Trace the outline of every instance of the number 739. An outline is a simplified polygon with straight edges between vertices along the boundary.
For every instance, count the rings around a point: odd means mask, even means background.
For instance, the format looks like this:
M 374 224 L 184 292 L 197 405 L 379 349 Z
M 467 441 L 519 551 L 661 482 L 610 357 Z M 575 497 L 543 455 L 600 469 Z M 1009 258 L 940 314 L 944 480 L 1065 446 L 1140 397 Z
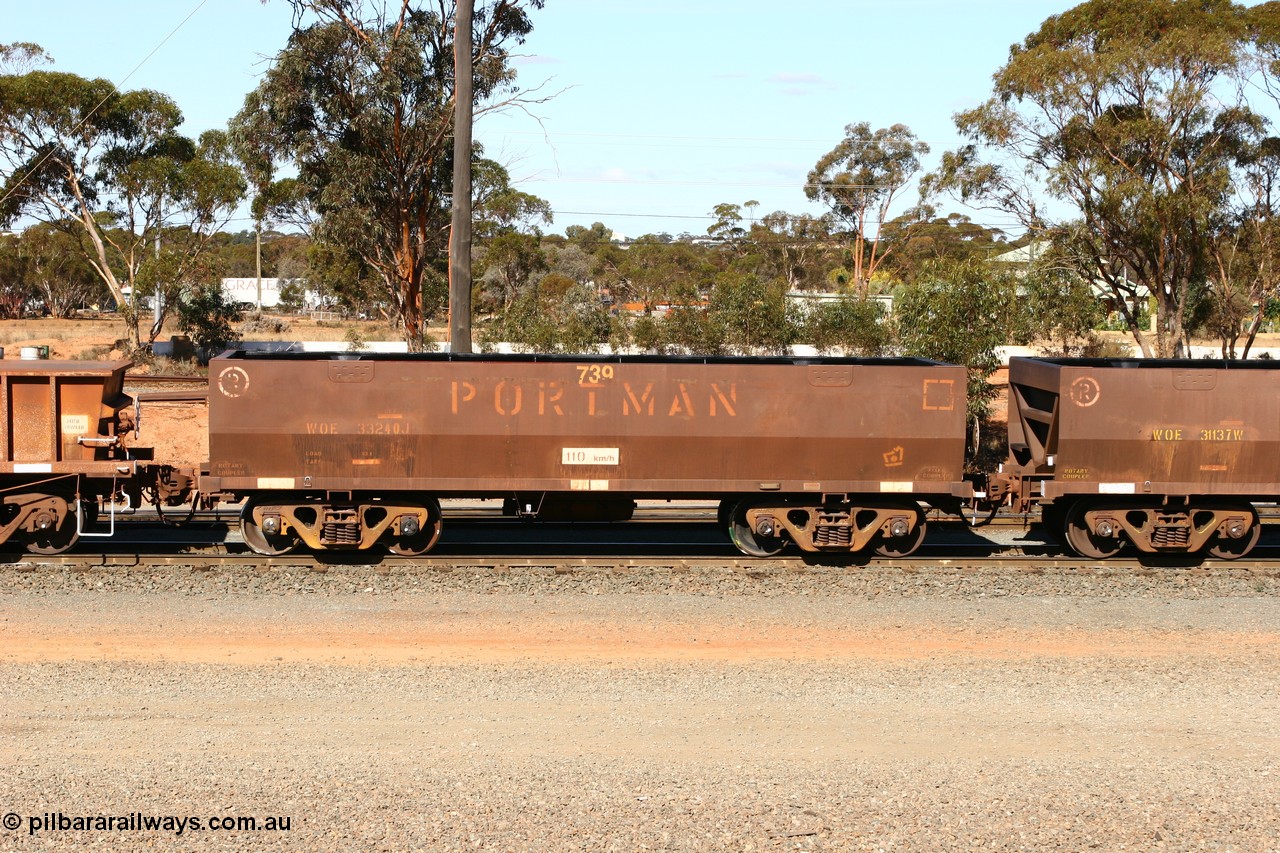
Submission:
M 577 368 L 579 375 L 579 385 L 597 384 L 604 380 L 610 380 L 614 378 L 614 365 L 589 364 L 591 365 L 578 365 Z

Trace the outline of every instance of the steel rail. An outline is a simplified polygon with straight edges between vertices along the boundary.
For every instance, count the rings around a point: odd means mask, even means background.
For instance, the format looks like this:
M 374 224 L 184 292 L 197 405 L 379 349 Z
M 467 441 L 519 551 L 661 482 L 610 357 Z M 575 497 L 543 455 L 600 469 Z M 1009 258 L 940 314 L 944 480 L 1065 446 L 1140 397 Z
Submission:
M 321 555 L 301 553 L 269 557 L 250 552 L 231 553 L 224 545 L 181 553 L 161 553 L 133 550 L 41 556 L 28 554 L 10 555 L 11 562 L 0 562 L 0 570 L 36 571 L 57 566 L 83 572 L 102 569 L 184 567 L 196 570 L 236 567 L 261 569 L 302 568 L 320 572 L 347 567 L 379 570 L 389 574 L 402 570 L 525 572 L 551 574 L 582 572 L 681 572 L 717 570 L 767 574 L 792 572 L 889 570 L 906 574 L 923 571 L 965 574 L 983 570 L 1012 570 L 1023 575 L 1050 571 L 1088 575 L 1144 575 L 1166 572 L 1197 576 L 1215 575 L 1280 577 L 1280 556 L 1237 561 L 1121 558 L 1097 561 L 1071 556 L 1032 556 L 1013 549 L 1000 553 L 969 556 L 952 554 L 891 559 L 865 555 L 835 560 L 829 555 L 790 555 L 763 559 L 727 556 L 684 556 L 600 554 L 587 556 L 564 554 L 484 556 L 449 554 L 436 556 L 402 557 L 382 553 L 336 552 Z

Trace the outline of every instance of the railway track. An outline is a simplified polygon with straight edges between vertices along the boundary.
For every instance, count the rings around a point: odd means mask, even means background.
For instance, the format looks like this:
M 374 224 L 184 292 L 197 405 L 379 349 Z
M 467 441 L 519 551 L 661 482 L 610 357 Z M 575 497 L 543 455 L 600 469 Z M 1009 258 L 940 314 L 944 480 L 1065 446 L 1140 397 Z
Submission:
M 731 571 L 744 574 L 809 573 L 813 571 L 895 571 L 902 573 L 972 573 L 987 570 L 1013 571 L 1020 574 L 1052 573 L 1089 575 L 1172 574 L 1280 577 L 1280 548 L 1259 546 L 1256 557 L 1233 561 L 1163 557 L 1117 557 L 1103 561 L 1021 548 L 926 546 L 910 558 L 886 558 L 869 555 L 843 558 L 795 553 L 759 560 L 731 552 L 711 553 L 717 546 L 684 547 L 688 553 L 659 553 L 662 543 L 639 548 L 633 546 L 593 547 L 594 553 L 584 553 L 584 548 L 562 549 L 501 546 L 484 553 L 465 543 L 453 543 L 428 556 L 404 557 L 376 552 L 295 553 L 272 557 L 258 555 L 236 541 L 216 544 L 192 544 L 177 552 L 130 546 L 75 551 L 54 556 L 12 555 L 0 558 L 0 570 L 37 571 L 56 568 L 77 571 L 175 568 L 202 571 L 244 566 L 264 572 L 286 566 L 321 572 L 353 565 L 393 573 L 397 571 L 483 571 L 543 574 L 597 573 L 686 573 L 690 571 Z
M 722 571 L 751 573 L 833 571 L 968 572 L 992 570 L 1034 573 L 1046 571 L 1103 575 L 1157 571 L 1280 576 L 1280 529 L 1275 524 L 1248 559 L 1233 561 L 1179 557 L 1125 556 L 1099 561 L 1069 555 L 1026 516 L 1001 514 L 982 527 L 972 528 L 950 516 L 930 517 L 930 541 L 909 558 L 882 558 L 870 553 L 846 556 L 790 550 L 774 558 L 745 557 L 729 543 L 716 523 L 717 506 L 712 502 L 642 502 L 633 521 L 622 523 L 527 522 L 503 515 L 497 501 L 454 501 L 446 504 L 445 532 L 437 548 L 425 556 L 401 557 L 381 551 L 335 551 L 317 555 L 304 551 L 269 558 L 249 550 L 238 533 L 239 505 L 226 505 L 207 511 L 139 509 L 118 520 L 115 537 L 96 540 L 84 539 L 69 553 L 45 556 L 17 553 L 0 557 L 0 566 L 28 572 L 57 567 L 80 571 L 177 567 L 200 571 L 243 566 L 263 571 L 286 567 L 323 571 L 342 566 L 370 567 L 389 573 L 406 570 L 569 573 L 574 572 L 675 572 Z M 1276 507 L 1265 507 L 1262 516 L 1276 518 Z

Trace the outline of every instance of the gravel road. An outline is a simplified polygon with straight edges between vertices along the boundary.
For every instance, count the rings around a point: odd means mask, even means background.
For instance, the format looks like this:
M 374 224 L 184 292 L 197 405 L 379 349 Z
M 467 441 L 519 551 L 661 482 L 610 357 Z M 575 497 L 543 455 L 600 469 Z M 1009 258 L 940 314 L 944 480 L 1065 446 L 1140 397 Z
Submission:
M 1280 580 L 1274 574 L 1224 570 L 1071 571 L 835 569 L 777 570 L 380 571 L 371 567 L 260 571 L 0 569 L 0 813 L 18 829 L 0 829 L 0 850 L 787 850 L 927 851 L 992 850 L 1280 851 Z M 137 829 L 132 823 L 169 816 L 199 819 L 200 827 Z M 256 819 L 257 829 L 211 827 L 226 817 Z M 268 818 L 289 818 L 289 829 L 265 829 Z M 125 828 L 92 825 L 99 816 L 125 822 Z

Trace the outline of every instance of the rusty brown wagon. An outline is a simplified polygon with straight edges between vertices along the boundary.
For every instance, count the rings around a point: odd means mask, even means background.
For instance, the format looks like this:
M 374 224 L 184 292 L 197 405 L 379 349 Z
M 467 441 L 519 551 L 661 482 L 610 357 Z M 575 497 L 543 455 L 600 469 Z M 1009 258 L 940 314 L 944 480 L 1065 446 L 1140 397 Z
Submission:
M 515 513 L 546 519 L 626 519 L 642 497 L 721 500 L 721 521 L 737 548 L 752 556 L 776 555 L 789 540 L 808 551 L 850 552 L 870 548 L 889 556 L 914 552 L 926 533 L 922 502 L 957 507 L 972 491 L 964 478 L 965 368 L 914 359 L 603 357 L 261 353 L 235 352 L 210 361 L 210 459 L 200 489 L 231 500 L 246 499 L 241 526 L 246 543 L 262 554 L 281 554 L 302 544 L 315 550 L 383 547 L 410 556 L 430 550 L 441 532 L 441 498 L 503 498 Z
M 132 488 L 136 481 L 138 458 L 125 444 L 126 435 L 133 431 L 136 420 L 133 399 L 123 393 L 123 380 L 129 361 L 95 362 L 30 360 L 0 360 L 0 409 L 5 414 L 0 429 L 4 450 L 0 465 L 0 544 L 19 545 L 36 554 L 56 554 L 71 548 L 93 523 L 101 499 L 124 498 L 124 487 Z
M 1011 363 L 1007 462 L 989 484 L 989 499 L 1026 511 L 1039 504 L 1044 523 L 1082 557 L 1103 558 L 1115 555 L 1127 542 L 1148 553 L 1181 554 L 1204 552 L 1226 560 L 1246 555 L 1260 539 L 1261 527 L 1254 502 L 1276 501 L 1280 487 L 1280 365 L 1267 361 L 1012 358 Z

